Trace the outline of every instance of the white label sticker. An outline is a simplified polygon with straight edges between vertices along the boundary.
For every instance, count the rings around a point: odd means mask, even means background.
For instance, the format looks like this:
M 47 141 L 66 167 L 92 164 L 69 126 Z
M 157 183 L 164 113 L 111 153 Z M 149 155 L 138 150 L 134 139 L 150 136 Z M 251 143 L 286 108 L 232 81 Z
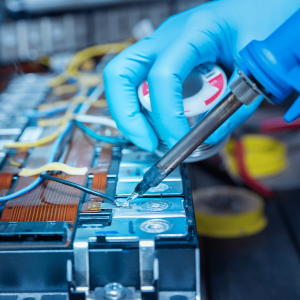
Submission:
M 22 129 L 20 128 L 2 128 L 4 129 L 0 129 L 0 135 L 19 135 L 21 133 Z
M 19 140 L 21 142 L 34 142 L 38 140 L 41 136 L 43 132 L 43 128 L 41 127 L 34 126 L 30 126 L 26 128 L 22 134 Z

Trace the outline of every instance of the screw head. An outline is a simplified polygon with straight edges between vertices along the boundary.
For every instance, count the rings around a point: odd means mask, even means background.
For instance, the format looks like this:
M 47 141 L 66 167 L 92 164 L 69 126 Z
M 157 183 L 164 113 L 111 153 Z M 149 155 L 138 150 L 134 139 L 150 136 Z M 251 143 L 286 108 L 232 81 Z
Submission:
M 105 285 L 104 288 L 104 296 L 106 299 L 113 300 L 117 300 L 123 298 L 125 294 L 125 289 L 123 285 L 119 283 L 113 282 L 115 283 L 110 283 Z

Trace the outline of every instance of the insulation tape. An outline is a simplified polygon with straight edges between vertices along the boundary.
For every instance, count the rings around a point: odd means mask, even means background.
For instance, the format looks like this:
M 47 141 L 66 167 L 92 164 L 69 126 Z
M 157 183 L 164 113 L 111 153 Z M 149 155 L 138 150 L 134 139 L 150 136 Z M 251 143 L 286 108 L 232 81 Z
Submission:
M 186 117 L 190 117 L 204 113 L 212 108 L 223 98 L 227 85 L 227 79 L 223 70 L 215 64 L 207 63 L 194 68 L 182 85 L 182 90 L 184 113 Z M 151 103 L 148 84 L 147 81 L 143 81 L 137 89 L 139 100 L 144 108 L 151 112 Z
M 17 175 L 25 177 L 37 175 L 43 172 L 50 171 L 60 171 L 70 175 L 84 175 L 87 173 L 88 169 L 87 167 L 81 168 L 77 168 L 61 163 L 56 162 L 48 164 L 38 168 L 32 169 L 23 168 L 19 174 Z
M 250 175 L 254 178 L 264 178 L 278 175 L 286 170 L 288 166 L 288 155 L 287 151 L 286 146 L 283 142 L 274 138 L 270 136 L 253 134 L 245 135 L 241 139 L 245 149 L 245 163 L 248 171 Z M 229 171 L 233 176 L 237 176 L 238 172 L 236 158 L 234 153 L 234 149 L 235 141 L 231 140 L 226 147 L 228 154 L 226 157 L 226 164 Z
M 263 230 L 267 224 L 267 220 L 264 214 L 264 203 L 261 197 L 256 194 L 245 189 L 227 186 L 218 186 L 204 189 L 196 190 L 193 194 L 197 232 L 198 234 L 210 237 L 221 238 L 235 238 L 247 236 L 255 234 Z

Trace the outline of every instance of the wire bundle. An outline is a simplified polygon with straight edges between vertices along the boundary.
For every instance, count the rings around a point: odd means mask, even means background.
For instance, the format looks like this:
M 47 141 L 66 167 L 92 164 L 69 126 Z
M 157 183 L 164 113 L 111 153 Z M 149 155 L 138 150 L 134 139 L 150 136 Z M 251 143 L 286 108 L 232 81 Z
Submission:
M 115 128 L 117 127 L 114 121 L 104 117 L 100 118 L 86 115 L 90 107 L 96 103 L 101 95 L 104 91 L 104 87 L 102 83 L 102 76 L 99 74 L 84 74 L 78 71 L 83 62 L 93 57 L 103 55 L 109 53 L 116 53 L 120 52 L 129 46 L 131 42 L 125 42 L 94 46 L 83 50 L 74 55 L 66 71 L 56 77 L 51 79 L 50 84 L 51 87 L 57 87 L 66 81 L 76 78 L 76 82 L 82 87 L 77 89 L 74 85 L 67 85 L 56 91 L 61 93 L 77 91 L 74 97 L 69 100 L 59 101 L 52 104 L 41 105 L 37 111 L 26 111 L 27 116 L 31 118 L 43 118 L 65 111 L 65 113 L 61 118 L 51 119 L 39 120 L 38 124 L 41 126 L 52 126 L 59 125 L 60 127 L 53 133 L 34 142 L 25 143 L 23 142 L 16 142 L 5 146 L 9 148 L 29 148 L 43 145 L 54 140 L 49 158 L 47 164 L 53 163 L 60 145 L 65 136 L 70 132 L 73 123 L 88 135 L 96 140 L 117 145 L 124 145 L 129 143 L 128 139 L 100 135 L 82 123 L 94 123 Z M 26 187 L 14 193 L 0 198 L 0 202 L 9 200 L 25 194 L 33 189 L 44 180 L 52 180 L 76 188 L 93 195 L 107 199 L 116 205 L 114 198 L 71 182 L 62 179 L 47 175 L 43 172 L 39 177 Z M 92 85 L 91 81 L 98 84 L 97 86 L 87 98 L 87 95 Z M 103 107 L 103 101 L 96 106 Z
M 54 143 L 51 150 L 50 156 L 47 163 L 51 163 L 54 161 L 56 154 L 63 139 L 70 130 L 71 130 L 72 126 L 72 122 L 70 120 L 65 126 L 63 130 L 60 133 Z M 14 193 L 10 194 L 6 196 L 0 197 L 0 202 L 9 200 L 15 198 L 24 194 L 30 191 L 34 188 L 40 183 L 41 183 L 42 179 L 43 178 L 39 177 L 36 180 L 26 187 Z
M 55 87 L 62 84 L 68 80 L 69 78 L 74 77 L 80 78 L 83 75 L 78 70 L 82 63 L 88 59 L 96 56 L 100 56 L 109 53 L 118 53 L 122 51 L 132 44 L 124 41 L 120 43 L 116 43 L 99 45 L 90 47 L 83 50 L 79 52 L 74 55 L 71 62 L 68 67 L 66 71 L 56 77 L 51 79 L 50 84 L 51 87 Z

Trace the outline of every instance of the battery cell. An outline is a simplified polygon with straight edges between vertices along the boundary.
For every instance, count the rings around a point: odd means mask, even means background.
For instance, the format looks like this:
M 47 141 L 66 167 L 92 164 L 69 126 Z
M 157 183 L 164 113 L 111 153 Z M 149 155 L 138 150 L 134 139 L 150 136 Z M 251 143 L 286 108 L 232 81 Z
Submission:
M 142 180 L 143 176 L 153 164 L 157 162 L 160 159 L 157 155 L 143 151 L 138 150 L 138 151 L 123 150 L 119 169 L 117 186 L 116 191 L 116 195 L 119 197 L 123 197 L 131 195 L 132 192 L 138 183 Z M 158 186 L 150 189 L 144 194 L 145 196 L 172 195 L 179 195 L 183 193 L 182 184 L 182 180 L 179 167 L 177 168 Z

